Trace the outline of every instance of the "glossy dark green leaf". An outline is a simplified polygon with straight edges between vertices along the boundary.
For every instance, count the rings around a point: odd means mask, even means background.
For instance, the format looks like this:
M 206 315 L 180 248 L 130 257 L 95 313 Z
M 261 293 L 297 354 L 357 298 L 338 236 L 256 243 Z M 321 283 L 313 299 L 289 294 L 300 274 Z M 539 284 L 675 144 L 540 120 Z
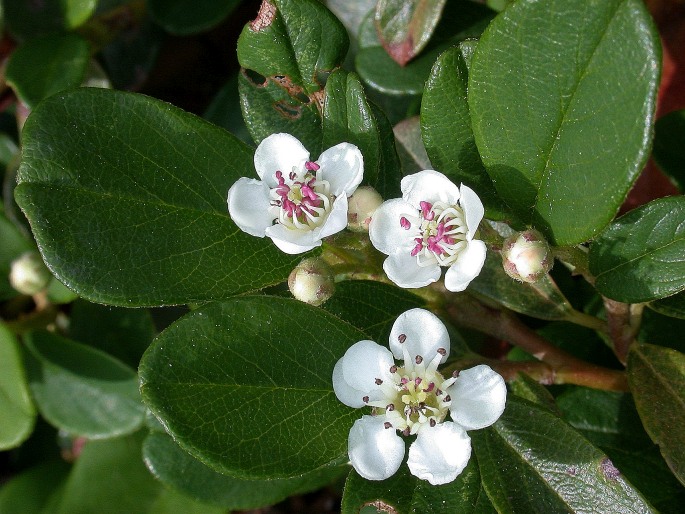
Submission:
M 0 211 L 0 240 L 3 242 L 0 245 L 0 300 L 7 299 L 17 295 L 17 291 L 12 288 L 8 280 L 12 262 L 25 252 L 35 250 L 34 246 L 4 214 Z
M 253 142 L 242 116 L 238 86 L 238 74 L 237 74 L 225 84 L 212 100 L 202 116 L 207 120 L 227 130 L 232 133 L 242 141 L 251 145 Z
M 423 170 L 432 169 L 432 165 L 428 156 L 422 140 L 420 122 L 418 116 L 414 116 L 403 120 L 394 126 L 393 130 L 397 144 L 396 148 L 402 165 L 402 173 L 404 176 L 418 172 Z
M 161 486 L 147 470 L 141 458 L 141 446 L 144 433 L 138 433 L 127 437 L 96 441 L 90 441 L 86 443 L 68 478 L 62 495 L 52 512 L 56 514 L 91 514 L 97 512 L 105 512 L 113 514 L 147 513 L 160 493 Z
M 223 303 L 216 303 L 194 310 L 163 332 L 146 352 L 140 365 L 141 389 L 145 403 L 161 421 L 177 443 L 197 458 L 218 471 L 244 478 L 254 479 L 294 477 L 347 459 L 347 437 L 349 429 L 360 413 L 341 404 L 332 391 L 332 368 L 349 346 L 365 338 L 364 334 L 336 317 L 297 301 L 272 297 L 242 297 Z
M 666 316 L 653 310 L 645 309 L 642 316 L 640 327 L 637 337 L 638 341 L 650 344 L 657 345 L 669 348 L 685 353 L 685 338 L 682 337 L 685 332 L 685 320 Z
M 642 496 L 621 475 L 606 455 L 593 446 L 557 416 L 531 403 L 509 395 L 505 412 L 498 422 L 490 428 L 469 432 L 478 461 L 484 488 L 499 513 L 562 512 L 608 512 L 635 513 L 655 512 Z
M 613 222 L 592 244 L 589 256 L 590 270 L 596 277 L 595 286 L 600 293 L 615 300 L 628 303 L 643 302 L 669 296 L 685 289 L 685 197 L 675 196 L 656 200 L 630 212 Z
M 685 138 L 685 110 L 678 110 L 670 113 L 658 119 L 655 125 L 655 132 L 653 146 L 653 155 L 654 159 L 658 165 L 676 184 L 682 193 L 685 193 L 685 148 L 682 143 Z
M 269 240 L 249 236 L 238 229 L 229 218 L 226 205 L 227 189 L 241 176 L 255 177 L 252 150 L 223 130 L 167 104 L 141 95 L 98 89 L 79 89 L 46 99 L 29 117 L 23 132 L 23 156 L 15 197 L 32 224 L 33 232 L 49 267 L 62 282 L 88 300 L 124 306 L 165 305 L 223 298 L 284 280 L 300 257 L 283 255 Z
M 0 376 L 0 412 L 2 412 L 2 421 L 0 425 L 0 451 L 5 450 L 19 446 L 31 433 L 35 422 L 36 415 L 34 406 L 30 396 L 19 346 L 15 336 L 0 322 L 0 365 L 1 369 Z
M 91 16 L 97 5 L 97 0 L 77 0 L 47 1 L 37 2 L 33 0 L 3 0 L 2 4 L 4 19 L 13 33 L 21 39 L 59 32 L 79 26 Z
M 316 489 L 328 483 L 346 471 L 348 467 L 336 467 L 314 472 L 297 478 L 276 480 L 243 480 L 218 473 L 194 458 L 179 447 L 167 433 L 153 432 L 146 439 L 143 446 L 143 456 L 146 464 L 150 470 L 160 481 L 192 498 L 232 509 L 253 509 L 277 503 L 290 496 Z
M 427 1 L 419 0 L 379 0 L 376 6 L 375 19 L 379 39 L 387 52 L 397 63 L 403 66 L 418 54 L 427 44 L 441 16 L 446 0 L 431 0 Z
M 405 66 L 401 66 L 390 57 L 379 41 L 374 22 L 374 17 L 371 13 L 361 25 L 359 39 L 360 49 L 355 60 L 355 66 L 363 81 L 378 91 L 393 95 L 421 94 L 434 62 L 440 53 L 460 41 L 470 37 L 478 37 L 494 13 L 484 6 L 463 0 L 454 0 L 447 3 L 441 20 L 430 43 L 419 56 Z
M 20 46 L 13 52 L 7 65 L 6 74 L 7 81 L 12 87 L 21 101 L 31 108 L 45 98 L 62 90 L 78 86 L 84 78 L 90 55 L 89 44 L 77 34 L 65 34 L 30 40 Z
M 645 428 L 653 441 L 659 445 L 661 452 L 672 471 L 681 483 L 685 484 L 685 354 L 670 349 L 642 343 L 637 343 L 632 346 L 628 356 L 628 380 L 639 413 Z
M 390 328 L 400 314 L 413 308 L 425 306 L 425 301 L 421 298 L 406 290 L 377 282 L 367 281 L 345 281 L 336 285 L 336 291 L 332 298 L 323 304 L 322 308 L 360 329 L 368 336 L 382 344 L 387 344 L 380 338 L 389 336 Z
M 553 280 L 547 275 L 537 282 L 532 284 L 517 282 L 505 273 L 500 255 L 494 252 L 488 252 L 483 269 L 479 275 L 469 286 L 470 291 L 486 297 L 511 309 L 522 314 L 542 319 L 555 320 L 567 319 L 573 311 L 572 307 L 557 287 Z
M 658 312 L 667 316 L 673 317 L 685 320 L 685 291 L 650 303 L 649 307 Z
M 222 507 L 210 505 L 203 503 L 197 501 L 173 490 L 162 488 L 146 514 L 226 514 L 226 510 Z
M 475 41 L 470 40 L 441 54 L 435 62 L 426 83 L 421 105 L 421 132 L 426 149 L 434 168 L 448 176 L 457 184 L 463 183 L 475 190 L 483 202 L 489 219 L 502 219 L 503 203 L 497 196 L 493 183 L 486 171 L 477 149 L 471 125 L 471 118 L 467 101 L 468 69 L 475 46 Z
M 559 410 L 556 405 L 554 398 L 547 388 L 526 374 L 520 372 L 516 379 L 512 381 L 508 384 L 512 393 L 518 396 L 536 404 L 541 407 L 545 408 L 553 413 L 558 414 Z
M 147 5 L 153 19 L 166 30 L 174 34 L 185 35 L 201 32 L 211 28 L 221 22 L 239 4 L 241 0 L 227 0 L 208 2 L 198 2 L 194 0 L 148 0 Z
M 287 89 L 281 86 L 277 80 L 270 78 L 262 78 L 263 82 L 257 81 L 242 70 L 238 78 L 238 84 L 240 96 L 240 105 L 247 129 L 252 139 L 256 142 L 260 142 L 270 134 L 283 132 L 288 133 L 298 138 L 313 156 L 318 156 L 321 152 L 321 120 L 320 113 L 315 103 L 307 97 L 292 96 Z
M 139 397 L 137 375 L 132 369 L 104 353 L 46 331 L 31 333 L 25 336 L 26 360 L 29 385 L 38 409 L 43 417 L 55 426 L 71 434 L 94 438 L 111 437 L 132 432 L 142 425 L 144 409 Z
M 69 304 L 78 298 L 78 294 L 69 289 L 53 276 L 50 280 L 46 289 L 47 298 L 52 304 L 58 305 Z
M 99 305 L 81 300 L 74 303 L 70 312 L 69 336 L 73 339 L 103 351 L 136 369 L 142 355 L 151 342 L 155 334 L 155 330 L 149 310 L 143 309 L 128 309 Z
M 648 11 L 641 0 L 610 0 L 599 2 L 580 0 L 523 0 L 513 4 L 496 18 L 480 39 L 470 69 L 468 98 L 476 142 L 482 158 L 500 196 L 525 221 L 533 224 L 558 245 L 575 244 L 592 238 L 612 219 L 648 157 L 661 61 L 659 41 Z
M 473 457 L 462 473 L 452 482 L 439 486 L 434 486 L 411 475 L 407 466 L 403 465 L 397 473 L 390 478 L 382 481 L 368 481 L 361 477 L 354 471 L 350 472 L 345 487 L 342 503 L 341 514 L 358 514 L 364 506 L 372 506 L 385 513 L 407 514 L 411 513 L 456 514 L 478 514 L 495 513 L 482 488 L 477 461 Z
M 280 84 L 293 96 L 308 96 L 318 92 L 323 86 L 326 76 L 342 63 L 349 45 L 347 33 L 343 25 L 326 7 L 316 0 L 264 0 L 256 18 L 243 29 L 238 42 L 238 58 L 241 66 L 265 77 L 278 78 Z
M 395 198 L 401 196 L 400 181 L 401 183 L 401 163 L 396 149 L 393 128 L 390 122 L 381 108 L 372 103 L 370 106 L 378 127 L 380 138 L 383 143 L 380 147 L 380 165 L 376 188 L 385 198 Z
M 0 488 L 0 511 L 4 514 L 36 514 L 47 513 L 44 508 L 50 496 L 65 479 L 70 468 L 63 460 L 49 460 L 31 468 L 13 477 Z

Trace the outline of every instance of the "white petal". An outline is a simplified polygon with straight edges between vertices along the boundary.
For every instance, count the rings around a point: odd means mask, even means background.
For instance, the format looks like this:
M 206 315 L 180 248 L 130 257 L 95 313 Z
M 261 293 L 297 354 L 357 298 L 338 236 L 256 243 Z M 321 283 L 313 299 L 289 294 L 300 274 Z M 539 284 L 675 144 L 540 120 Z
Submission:
M 309 153 L 299 140 L 290 134 L 285 133 L 271 134 L 259 144 L 255 152 L 254 159 L 255 168 L 258 175 L 270 187 L 274 187 L 278 184 L 275 175 L 276 171 L 282 171 L 286 178 L 294 166 L 301 169 L 309 158 Z
M 305 252 L 321 245 L 321 239 L 317 239 L 311 231 L 305 231 L 290 229 L 280 224 L 276 224 L 267 228 L 265 232 L 266 236 L 271 238 L 276 246 L 284 252 L 290 254 L 297 254 Z
M 394 428 L 384 428 L 385 417 L 381 416 L 364 416 L 355 422 L 350 431 L 348 441 L 348 451 L 351 464 L 359 475 L 368 480 L 384 480 L 393 475 L 399 468 L 404 458 L 405 448 L 403 439 L 398 436 Z
M 431 361 L 435 356 L 439 348 L 445 349 L 446 353 L 440 362 L 445 362 L 449 354 L 450 346 L 450 340 L 446 327 L 434 313 L 423 309 L 416 308 L 405 312 L 399 316 L 393 325 L 390 335 L 390 348 L 396 359 L 403 359 L 403 348 L 407 350 L 409 355 L 413 358 L 418 355 L 422 356 L 424 360 Z M 400 343 L 400 338 L 403 334 L 401 339 L 405 342 Z
M 461 427 L 452 422 L 444 422 L 433 427 L 425 426 L 420 429 L 416 439 L 410 446 L 408 458 L 408 466 L 411 473 L 422 480 L 426 480 L 433 485 L 439 485 L 451 482 L 461 473 L 468 463 L 471 453 L 471 442 L 469 437 Z
M 447 389 L 446 394 L 450 395 L 452 400 L 450 410 L 452 419 L 467 430 L 478 429 L 492 425 L 502 414 L 505 407 L 507 390 L 504 379 L 487 365 L 480 365 L 460 372 L 456 381 Z
M 484 207 L 478 195 L 471 189 L 469 187 L 462 184 L 460 189 L 461 195 L 460 203 L 465 215 L 465 219 L 468 230 L 466 236 L 469 241 L 472 239 L 484 215 Z
M 456 261 L 450 266 L 445 275 L 445 286 L 449 291 L 456 292 L 464 291 L 473 279 L 477 277 L 481 270 L 485 261 L 486 253 L 486 246 L 481 240 L 471 240 L 467 245 L 459 254 Z
M 426 170 L 404 177 L 401 182 L 401 189 L 403 193 L 403 199 L 419 210 L 421 201 L 432 203 L 439 201 L 452 205 L 456 204 L 460 197 L 459 188 L 444 175 L 442 173 L 432 170 Z
M 273 219 L 270 209 L 269 187 L 264 182 L 242 177 L 229 188 L 227 201 L 229 214 L 236 225 L 245 232 L 253 236 L 264 237 L 266 229 L 272 225 Z
M 411 256 L 409 252 L 405 250 L 404 252 L 398 252 L 390 256 L 384 261 L 383 268 L 389 279 L 399 286 L 405 288 L 416 288 L 423 287 L 438 280 L 441 274 L 441 268 L 436 264 L 422 267 L 418 265 L 416 258 Z
M 337 195 L 344 193 L 348 196 L 352 195 L 363 178 L 363 157 L 360 151 L 355 145 L 348 143 L 341 143 L 324 151 L 316 162 L 321 166 L 321 178 L 330 184 L 332 194 Z
M 378 207 L 372 217 L 369 227 L 369 237 L 374 247 L 387 255 L 391 255 L 399 249 L 405 249 L 409 254 L 415 245 L 414 238 L 419 236 L 418 210 L 402 199 L 394 199 L 385 202 Z M 401 218 L 405 218 L 410 225 L 408 228 L 403 228 Z
M 347 227 L 347 222 L 348 200 L 346 195 L 339 195 L 334 201 L 331 209 L 325 222 L 313 231 L 314 235 L 317 239 L 322 239 L 338 232 L 339 232 Z
M 386 381 L 392 381 L 390 369 L 394 364 L 393 355 L 388 349 L 372 341 L 362 340 L 351 346 L 342 358 L 342 371 L 344 380 L 352 388 L 367 393 L 372 400 L 382 397 L 381 390 L 375 379 Z
M 335 365 L 332 378 L 335 395 L 342 403 L 350 407 L 357 408 L 361 408 L 367 404 L 362 400 L 366 393 L 353 388 L 344 380 L 342 369 L 343 356 Z

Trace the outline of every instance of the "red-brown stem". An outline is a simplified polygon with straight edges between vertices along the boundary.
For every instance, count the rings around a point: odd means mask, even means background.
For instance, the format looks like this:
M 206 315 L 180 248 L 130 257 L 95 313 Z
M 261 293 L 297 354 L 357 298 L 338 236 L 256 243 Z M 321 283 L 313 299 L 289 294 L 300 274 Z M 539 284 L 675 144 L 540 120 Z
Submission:
M 613 343 L 614 353 L 622 364 L 626 364 L 629 349 L 634 340 L 639 328 L 643 306 L 642 304 L 628 304 L 619 302 L 603 297 L 604 306 L 606 311 L 609 334 Z

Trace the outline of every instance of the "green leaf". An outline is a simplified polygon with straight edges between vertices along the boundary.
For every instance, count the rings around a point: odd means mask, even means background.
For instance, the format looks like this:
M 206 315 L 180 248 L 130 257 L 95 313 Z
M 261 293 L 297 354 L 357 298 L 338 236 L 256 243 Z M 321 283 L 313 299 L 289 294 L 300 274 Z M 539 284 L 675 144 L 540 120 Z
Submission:
M 347 438 L 349 429 L 360 413 L 341 404 L 334 395 L 332 384 L 333 367 L 350 345 L 365 338 L 363 333 L 327 313 L 297 301 L 272 297 L 244 297 L 202 307 L 186 315 L 162 333 L 144 355 L 139 370 L 144 401 L 182 448 L 217 471 L 243 478 L 253 479 L 294 477 L 347 459 Z
M 147 512 L 151 514 L 225 514 L 226 510 L 222 507 L 214 506 L 199 502 L 181 494 L 173 490 L 161 489 L 159 494 Z
M 420 121 L 418 116 L 414 116 L 401 121 L 392 128 L 397 142 L 397 150 L 402 166 L 402 173 L 404 176 L 418 172 L 423 170 L 432 169 L 432 165 L 428 156 L 422 139 Z
M 237 74 L 223 86 L 212 100 L 203 115 L 204 119 L 227 130 L 247 144 L 251 145 L 253 142 L 242 116 L 240 108 L 240 100 L 238 88 L 239 75 Z
M 610 0 L 599 2 L 580 0 L 523 0 L 513 4 L 498 16 L 483 34 L 474 55 L 470 72 L 468 97 L 475 139 L 483 161 L 501 198 L 526 222 L 532 223 L 557 245 L 576 244 L 592 238 L 612 219 L 648 157 L 661 60 L 659 41 L 648 11 L 641 0 Z
M 664 315 L 685 320 L 685 291 L 650 303 L 647 305 L 652 309 Z
M 380 129 L 373 110 L 366 98 L 363 88 L 356 74 L 348 73 L 342 70 L 336 70 L 330 76 L 326 84 L 323 108 L 323 148 L 329 148 L 341 142 L 348 142 L 356 145 L 361 151 L 364 157 L 364 181 L 377 189 L 382 196 L 387 195 L 394 189 L 398 189 L 401 176 L 396 157 L 389 163 L 384 161 L 384 147 L 389 145 L 389 139 L 381 137 Z
M 323 304 L 322 308 L 363 331 L 363 333 L 382 344 L 386 343 L 381 339 L 388 336 L 392 325 L 400 314 L 413 308 L 425 306 L 425 300 L 403 289 L 373 281 L 345 281 L 336 285 L 336 291 L 332 298 Z
M 654 159 L 658 165 L 677 185 L 681 192 L 685 192 L 685 149 L 681 143 L 685 138 L 685 110 L 678 110 L 670 113 L 658 119 L 655 125 L 655 132 L 653 146 L 653 155 Z
M 31 38 L 78 27 L 92 15 L 97 5 L 97 0 L 69 0 L 37 2 L 33 0 L 3 0 L 2 5 L 5 22 L 9 25 L 14 35 L 21 39 Z
M 685 339 L 682 337 L 685 332 L 685 320 L 666 316 L 652 310 L 646 309 L 643 313 L 637 339 L 641 342 L 657 345 L 669 348 L 685 353 Z
M 301 257 L 284 255 L 268 240 L 249 236 L 238 229 L 229 218 L 226 205 L 227 189 L 242 175 L 254 176 L 252 151 L 227 132 L 168 104 L 139 95 L 100 89 L 81 89 L 54 96 L 41 104 L 27 120 L 23 134 L 23 156 L 15 197 L 27 216 L 47 264 L 63 284 L 91 301 L 126 306 L 179 304 L 227 297 L 283 281 Z
M 25 338 L 27 372 L 30 387 L 41 415 L 53 425 L 69 433 L 92 438 L 110 437 L 132 432 L 142 425 L 145 410 L 140 402 L 137 377 L 134 371 L 109 355 L 46 331 L 29 333 Z
M 232 509 L 254 509 L 277 503 L 290 496 L 316 489 L 328 483 L 347 469 L 339 467 L 325 469 L 291 479 L 271 480 L 245 480 L 218 473 L 194 458 L 179 447 L 167 433 L 153 432 L 146 439 L 143 446 L 143 456 L 146 464 L 152 473 L 161 481 L 188 496 L 198 500 Z
M 459 46 L 442 53 L 435 62 L 426 83 L 421 105 L 421 132 L 428 156 L 435 169 L 445 174 L 456 184 L 464 183 L 476 191 L 483 202 L 489 219 L 501 219 L 506 208 L 503 203 L 497 196 L 493 183 L 486 171 L 476 147 L 467 100 L 468 70 L 476 41 L 466 41 Z
M 278 78 L 279 83 L 293 96 L 308 96 L 320 91 L 327 75 L 342 63 L 349 45 L 347 33 L 340 21 L 323 5 L 315 0 L 264 0 L 256 19 L 245 26 L 238 41 L 238 59 L 241 66 L 265 77 Z
M 341 514 L 357 514 L 366 506 L 373 506 L 384 512 L 402 514 L 429 512 L 435 514 L 486 514 L 494 511 L 481 486 L 480 476 L 476 459 L 472 458 L 462 473 L 452 482 L 439 486 L 434 486 L 411 475 L 407 466 L 403 465 L 397 473 L 390 478 L 382 481 L 369 481 L 364 479 L 354 471 L 350 472 L 345 487 L 342 503 Z
M 446 0 L 432 0 L 427 2 L 422 0 L 412 0 L 408 2 L 404 0 L 379 0 L 376 6 L 375 15 L 375 20 L 379 38 L 386 51 L 399 65 L 403 66 L 418 54 L 427 44 L 441 16 Z
M 512 393 L 554 413 L 558 415 L 559 411 L 556 405 L 554 398 L 547 388 L 524 373 L 519 373 L 516 379 L 508 383 Z
M 130 436 L 100 441 L 90 441 L 86 443 L 69 476 L 61 498 L 52 512 L 56 514 L 88 514 L 104 512 L 112 514 L 146 513 L 151 508 L 161 489 L 159 484 L 147 470 L 141 458 L 141 445 L 144 434 L 141 432 Z
M 646 430 L 654 442 L 659 445 L 661 452 L 670 468 L 681 483 L 685 484 L 685 355 L 674 350 L 643 343 L 637 343 L 632 346 L 628 356 L 627 370 L 629 384 L 634 397 L 636 406 Z
M 155 330 L 150 313 L 147 309 L 128 309 L 104 306 L 80 300 L 74 303 L 70 312 L 69 334 L 72 339 L 89 345 L 109 354 L 136 369 L 141 357 L 151 342 L 155 334 Z
M 360 29 L 359 41 L 360 49 L 355 59 L 355 66 L 363 81 L 378 91 L 392 95 L 421 94 L 434 62 L 440 53 L 460 41 L 470 37 L 478 37 L 492 16 L 493 12 L 483 6 L 464 0 L 456 1 L 446 2 L 443 16 L 430 43 L 421 55 L 405 66 L 401 66 L 390 57 L 379 40 L 374 23 L 374 17 L 371 13 L 364 21 Z
M 0 245 L 0 300 L 4 300 L 18 295 L 17 291 L 12 288 L 8 280 L 12 262 L 24 253 L 28 251 L 35 250 L 34 246 L 4 214 L 0 211 L 0 240 L 3 242 Z
M 517 282 L 505 273 L 500 255 L 494 252 L 488 252 L 483 269 L 477 278 L 470 284 L 469 291 L 481 295 L 507 307 L 516 312 L 541 319 L 554 320 L 560 320 L 567 319 L 574 312 L 572 307 L 557 287 L 553 280 L 547 275 L 537 282 L 532 284 Z
M 595 286 L 600 293 L 615 300 L 627 303 L 638 303 L 665 297 L 676 293 L 685 289 L 685 197 L 679 196 L 659 199 L 632 211 L 613 222 L 591 245 L 589 257 L 590 270 L 596 277 Z
M 0 322 L 0 412 L 2 412 L 2 423 L 0 423 L 0 451 L 5 450 L 19 446 L 32 432 L 36 416 L 35 409 L 30 396 L 18 343 L 14 335 Z
M 558 512 L 615 512 L 630 513 L 654 511 L 641 495 L 621 475 L 606 455 L 592 445 L 553 413 L 526 401 L 510 395 L 504 415 L 490 428 L 470 432 L 484 487 L 497 511 L 501 513 Z
M 13 52 L 7 65 L 6 76 L 7 82 L 11 85 L 22 102 L 32 109 L 40 101 L 49 96 L 62 90 L 78 86 L 84 78 L 90 55 L 89 43 L 74 33 L 29 40 Z
M 0 488 L 0 511 L 4 514 L 38 514 L 45 513 L 44 507 L 52 494 L 65 479 L 70 468 L 63 460 L 50 460 L 33 467 L 13 477 Z
M 225 0 L 218 2 L 199 2 L 192 0 L 149 0 L 147 4 L 152 18 L 167 31 L 179 35 L 187 35 L 205 31 L 220 23 L 239 4 L 241 0 Z
M 78 294 L 69 289 L 53 276 L 50 280 L 46 289 L 47 297 L 50 302 L 57 305 L 68 304 L 72 302 L 78 298 Z

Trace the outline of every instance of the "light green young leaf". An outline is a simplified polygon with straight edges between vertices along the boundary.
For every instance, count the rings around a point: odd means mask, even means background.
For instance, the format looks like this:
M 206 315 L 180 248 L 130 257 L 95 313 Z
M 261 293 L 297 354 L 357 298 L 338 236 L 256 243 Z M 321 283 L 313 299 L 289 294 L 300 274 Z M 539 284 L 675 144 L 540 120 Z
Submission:
M 42 103 L 27 120 L 23 133 L 23 158 L 14 195 L 26 214 L 48 266 L 63 283 L 91 301 L 126 306 L 178 304 L 222 298 L 283 281 L 301 257 L 284 255 L 268 240 L 253 237 L 240 231 L 228 216 L 226 201 L 228 188 L 241 176 L 254 176 L 253 151 L 225 131 L 168 104 L 140 95 L 100 89 L 80 89 L 54 96 Z
M 468 99 L 476 143 L 484 163 L 501 198 L 526 222 L 531 223 L 557 245 L 576 244 L 592 238 L 612 219 L 648 158 L 661 61 L 659 40 L 649 13 L 641 0 L 609 0 L 598 2 L 582 0 L 522 0 L 512 4 L 493 21 L 480 39 L 470 69 Z
M 2 485 L 0 489 L 0 511 L 4 514 L 47 514 L 44 508 L 53 492 L 64 482 L 70 468 L 63 460 L 49 460 L 44 462 L 18 474 Z
M 68 433 L 93 438 L 105 438 L 133 432 L 143 423 L 144 409 L 139 397 L 137 375 L 133 370 L 105 353 L 45 331 L 31 333 L 25 336 L 26 359 L 29 384 L 37 406 L 42 416 L 52 424 Z
M 270 297 L 241 297 L 227 302 L 210 304 L 192 311 L 163 332 L 146 352 L 140 365 L 141 389 L 144 401 L 182 448 L 201 461 L 220 472 L 247 479 L 264 479 L 293 477 L 347 460 L 347 434 L 359 413 L 339 403 L 333 391 L 332 374 L 335 363 L 353 343 L 366 338 L 363 333 L 328 313 L 293 300 Z
M 608 457 L 587 441 L 557 416 L 545 409 L 513 396 L 509 396 L 505 412 L 498 422 L 490 428 L 470 432 L 484 487 L 495 508 L 501 513 L 556 512 L 593 512 L 650 513 L 655 512 L 639 492 L 624 479 Z
M 672 295 L 685 289 L 685 197 L 677 196 L 658 199 L 630 212 L 613 222 L 591 245 L 589 257 L 590 270 L 596 278 L 595 286 L 600 293 L 615 300 L 628 303 L 644 302 Z
M 639 413 L 645 428 L 653 441 L 660 446 L 661 452 L 670 468 L 681 483 L 685 484 L 685 355 L 675 350 L 638 342 L 632 346 L 628 356 L 628 380 Z
M 19 346 L 15 336 L 0 322 L 0 412 L 2 412 L 2 421 L 0 425 L 0 451 L 5 450 L 19 446 L 31 433 L 35 422 L 36 414 L 27 383 Z

